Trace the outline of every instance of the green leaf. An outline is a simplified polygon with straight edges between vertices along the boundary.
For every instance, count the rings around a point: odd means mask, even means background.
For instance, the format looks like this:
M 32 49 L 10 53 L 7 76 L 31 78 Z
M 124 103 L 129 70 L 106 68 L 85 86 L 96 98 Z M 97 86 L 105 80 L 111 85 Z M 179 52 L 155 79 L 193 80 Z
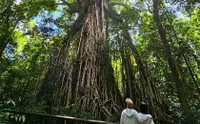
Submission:
M 28 23 L 29 28 L 31 28 L 35 27 L 36 23 L 36 21 L 32 21 Z
M 25 117 L 26 116 L 22 115 L 22 122 L 25 122 Z
M 19 121 L 21 121 L 21 116 L 19 116 Z
M 14 38 L 17 43 L 17 52 L 21 52 L 23 49 L 28 40 L 28 38 L 20 31 L 15 31 L 13 36 L 13 40 Z
M 16 115 L 15 118 L 16 122 L 18 119 L 18 117 Z
M 12 100 L 10 100 L 13 106 L 16 106 L 15 102 Z

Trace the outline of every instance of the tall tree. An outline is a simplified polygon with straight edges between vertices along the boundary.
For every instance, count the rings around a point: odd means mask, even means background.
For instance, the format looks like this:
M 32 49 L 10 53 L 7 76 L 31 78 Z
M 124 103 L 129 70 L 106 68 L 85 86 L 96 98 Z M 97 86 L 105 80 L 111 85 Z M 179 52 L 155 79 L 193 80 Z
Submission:
M 153 1 L 153 5 L 154 11 L 153 9 L 154 19 L 155 20 L 158 30 L 159 34 L 163 44 L 163 47 L 166 60 L 167 59 L 170 69 L 172 73 L 171 73 L 175 83 L 177 91 L 177 94 L 180 101 L 182 110 L 183 110 L 183 114 L 185 117 L 189 116 L 190 109 L 189 106 L 186 91 L 183 82 L 179 73 L 176 65 L 172 55 L 171 53 L 171 49 L 169 44 L 169 40 L 167 39 L 165 30 L 160 20 L 159 13 L 159 7 L 160 1 L 154 0 Z M 186 120 L 188 121 L 187 118 Z
M 109 56 L 108 46 L 105 37 L 105 22 L 104 24 L 105 16 L 105 11 L 104 9 L 108 4 L 107 0 L 98 0 L 100 1 L 92 0 L 82 0 L 75 3 L 80 8 L 70 8 L 71 10 L 77 9 L 76 12 L 78 11 L 79 15 L 70 32 L 68 38 L 63 46 L 55 57 L 55 61 L 50 66 L 40 93 L 38 98 L 41 100 L 46 100 L 53 103 L 52 105 L 60 105 L 67 106 L 71 104 L 76 104 L 83 111 L 89 111 L 94 113 L 95 117 L 100 118 L 104 116 L 110 117 L 114 111 L 119 114 L 117 104 L 121 105 L 120 104 L 121 100 L 121 96 L 118 88 L 113 76 L 113 70 L 111 66 L 111 62 Z M 70 46 L 75 43 L 75 48 L 70 49 Z M 71 7 L 71 4 L 64 1 L 65 4 Z M 69 55 L 73 53 L 69 50 L 74 50 L 74 55 Z M 49 99 L 51 95 L 53 95 L 53 99 Z

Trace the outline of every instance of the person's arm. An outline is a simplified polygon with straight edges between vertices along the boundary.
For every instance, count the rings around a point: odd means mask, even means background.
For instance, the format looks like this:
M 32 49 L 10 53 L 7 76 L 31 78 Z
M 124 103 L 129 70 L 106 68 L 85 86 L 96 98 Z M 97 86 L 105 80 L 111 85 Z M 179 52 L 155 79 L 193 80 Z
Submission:
M 155 124 L 152 118 L 151 117 L 151 121 L 150 124 Z
M 136 115 L 136 119 L 138 123 L 148 122 L 146 123 L 149 124 L 151 122 L 152 116 L 149 114 L 142 114 L 136 113 L 138 114 L 134 114 Z
M 136 120 L 138 123 L 142 121 L 141 120 L 139 116 L 139 114 L 136 110 L 134 114 L 136 119 Z
M 147 114 L 148 118 L 151 118 L 152 120 L 152 116 L 149 114 Z
M 150 123 L 148 124 L 154 124 L 153 118 L 150 114 Z
M 148 119 L 148 123 L 146 124 L 154 124 L 152 116 L 149 114 L 147 115 Z
M 123 112 L 121 113 L 120 124 L 124 124 L 124 116 Z

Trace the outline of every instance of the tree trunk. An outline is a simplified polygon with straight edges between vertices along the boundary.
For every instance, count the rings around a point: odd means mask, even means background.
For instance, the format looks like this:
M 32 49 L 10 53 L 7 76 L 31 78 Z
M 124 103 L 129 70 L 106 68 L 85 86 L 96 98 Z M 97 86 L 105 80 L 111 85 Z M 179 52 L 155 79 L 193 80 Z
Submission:
M 197 75 L 195 74 L 194 74 L 192 68 L 191 70 L 190 62 L 189 58 L 184 55 L 184 59 L 186 63 L 188 69 L 192 78 L 193 82 L 194 82 L 198 92 L 200 95 L 200 89 L 198 81 L 197 83 L 198 79 L 198 77 L 194 75 Z M 197 79 L 197 80 L 196 80 L 196 79 Z
M 118 105 L 119 107 L 122 102 L 121 95 L 118 88 L 117 84 L 115 82 L 113 74 L 113 70 L 111 65 L 111 61 L 109 57 L 109 52 L 107 44 L 105 39 L 104 20 L 104 8 L 107 4 L 107 0 L 98 0 L 100 1 L 92 0 L 82 0 L 81 3 L 83 9 L 84 15 L 83 23 L 80 28 L 80 29 L 74 32 L 75 36 L 69 36 L 71 37 L 68 41 L 67 45 L 64 45 L 58 55 L 58 57 L 50 69 L 46 76 L 46 79 L 43 86 L 41 90 L 43 93 L 39 94 L 40 98 L 46 94 L 43 90 L 48 89 L 44 87 L 50 87 L 49 90 L 52 90 L 53 96 L 54 105 L 57 106 L 61 105 L 63 106 L 67 106 L 71 104 L 74 104 L 84 112 L 93 112 L 94 116 L 100 119 L 107 119 L 104 117 L 110 117 L 113 113 L 120 114 Z M 72 60 L 69 59 L 71 55 L 72 50 L 74 50 L 75 55 Z M 77 44 L 76 49 L 69 48 L 72 46 L 71 42 Z M 46 97 L 44 100 L 48 99 Z
M 187 97 L 184 86 L 184 84 L 183 84 L 179 74 L 175 63 L 173 58 L 171 54 L 171 50 L 170 48 L 169 41 L 167 40 L 165 31 L 160 20 L 159 13 L 159 1 L 157 0 L 153 0 L 153 5 L 154 9 L 153 13 L 154 15 L 154 19 L 156 23 L 158 30 L 160 36 L 162 41 L 165 54 L 165 56 L 168 61 L 170 69 L 171 70 L 173 79 L 175 83 L 178 96 L 179 100 L 181 104 L 181 107 L 183 111 L 183 114 L 186 118 L 186 116 L 190 116 L 188 114 L 190 110 Z
M 200 88 L 198 83 L 195 78 L 195 74 L 193 72 L 190 66 L 190 63 L 188 58 L 186 54 L 184 53 L 182 53 L 182 56 L 187 66 L 188 70 L 195 85 L 197 89 L 197 91 L 200 95 Z M 167 14 L 167 18 L 170 23 L 171 31 L 172 29 L 175 38 L 179 47 L 181 46 L 180 43 L 179 39 L 175 30 L 172 24 L 172 22 L 169 18 Z M 192 49 L 191 51 L 193 51 Z
M 119 33 L 118 36 L 117 40 L 119 43 L 119 47 L 122 60 L 122 67 L 125 71 L 126 77 L 126 79 L 122 78 L 124 79 L 122 81 L 127 83 L 123 84 L 125 85 L 124 88 L 125 86 L 124 91 L 125 91 L 124 93 L 126 98 L 131 98 L 134 102 L 134 103 L 136 106 L 139 105 L 138 102 L 140 100 L 137 100 L 139 96 L 137 96 L 135 95 L 137 91 L 136 87 L 136 83 L 135 85 L 136 81 L 134 75 L 133 68 L 132 68 L 130 60 L 131 60 L 127 50 L 125 47 L 123 41 L 122 43 L 120 38 L 119 37 Z M 125 76 L 125 75 L 121 75 L 124 76 Z
M 156 111 L 160 111 L 156 109 L 160 109 L 154 105 L 156 104 L 159 105 L 160 103 L 158 98 L 156 97 L 154 89 L 152 86 L 152 82 L 150 78 L 147 73 L 142 60 L 136 48 L 132 42 L 132 40 L 127 30 L 125 30 L 123 35 L 127 41 L 128 42 L 126 42 L 128 46 L 129 46 L 136 61 L 138 67 L 141 80 L 141 83 L 143 91 L 142 91 L 144 95 L 144 98 L 141 100 L 149 104 L 150 108 L 150 112 L 152 113 L 154 117 L 157 117 L 157 115 Z
M 11 39 L 8 39 L 10 33 L 9 32 L 9 28 L 8 24 L 7 24 L 5 29 L 3 30 L 5 31 L 1 31 L 4 33 L 0 36 L 0 58 L 1 58 L 6 47 L 10 40 Z M 8 23 L 10 22 L 6 22 Z
M 4 42 L 0 42 L 0 58 L 1 58 L 4 51 L 5 47 L 6 46 Z
M 162 114 L 160 110 L 160 107 L 156 107 L 155 104 L 158 105 L 160 105 L 159 99 L 156 96 L 152 86 L 152 82 L 146 71 L 141 58 L 137 50 L 134 45 L 133 46 L 132 40 L 127 29 L 124 30 L 126 31 L 122 31 L 122 35 L 126 41 L 126 45 L 129 46 L 135 59 L 139 70 L 141 85 L 141 90 L 142 90 L 140 94 L 142 94 L 141 97 L 142 97 L 141 100 L 144 101 L 149 104 L 151 113 L 155 117 L 157 117 L 157 112 L 156 112 L 157 110 L 159 114 Z M 121 17 L 116 12 L 109 8 L 108 9 L 109 14 L 108 12 L 109 17 L 113 18 L 121 24 L 123 23 L 123 21 Z M 128 25 L 127 26 L 128 28 Z

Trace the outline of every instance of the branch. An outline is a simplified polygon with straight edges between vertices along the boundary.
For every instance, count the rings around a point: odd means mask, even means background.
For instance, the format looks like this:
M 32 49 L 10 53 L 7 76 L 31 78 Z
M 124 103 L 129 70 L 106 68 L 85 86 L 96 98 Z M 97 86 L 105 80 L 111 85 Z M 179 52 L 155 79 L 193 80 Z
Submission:
M 5 41 L 6 41 L 5 44 L 6 47 L 7 45 L 11 40 L 11 36 L 12 38 L 11 34 L 12 35 L 20 20 L 19 18 L 14 25 L 14 26 L 9 33 L 9 37 L 7 37 Z
M 123 23 L 123 19 L 121 18 L 119 14 L 118 14 L 110 7 L 106 8 L 106 9 L 108 16 L 109 17 L 121 23 Z
M 64 3 L 63 4 L 67 5 L 70 9 L 71 8 L 71 4 L 65 1 L 66 0 L 60 0 Z
M 81 9 L 81 7 L 80 2 L 78 2 L 71 4 L 65 1 L 66 0 L 60 0 L 62 1 L 64 5 L 69 6 L 67 7 L 71 10 L 69 10 L 71 15 L 72 14 L 77 12 L 78 13 L 79 13 Z
M 84 19 L 85 15 L 84 12 L 81 12 L 79 15 L 78 19 L 77 19 L 71 27 L 71 29 L 69 33 L 69 35 L 73 35 L 77 33 L 82 27 L 84 24 Z

